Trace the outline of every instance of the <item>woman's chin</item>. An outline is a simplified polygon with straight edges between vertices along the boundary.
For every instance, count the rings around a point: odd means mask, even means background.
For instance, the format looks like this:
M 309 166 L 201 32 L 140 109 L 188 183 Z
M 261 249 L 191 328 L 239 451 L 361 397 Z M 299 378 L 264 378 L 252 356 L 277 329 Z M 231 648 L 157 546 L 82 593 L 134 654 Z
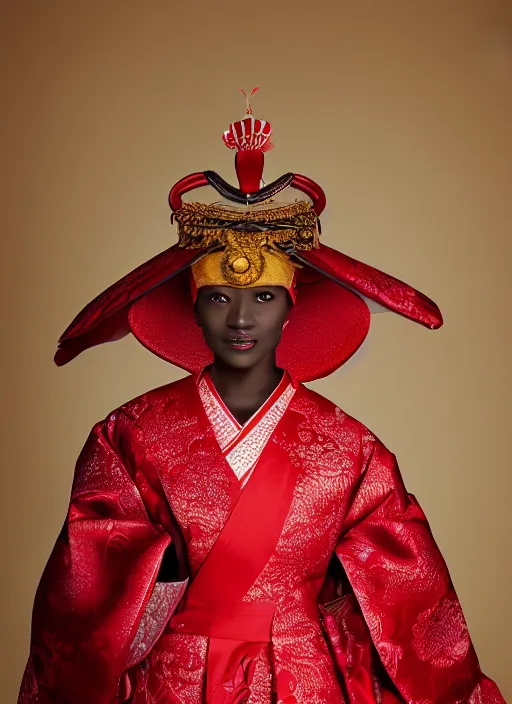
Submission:
M 223 350 L 221 354 L 216 353 L 215 357 L 225 365 L 235 369 L 250 369 L 261 361 L 261 355 L 254 354 L 254 349 L 240 351 L 232 350 Z

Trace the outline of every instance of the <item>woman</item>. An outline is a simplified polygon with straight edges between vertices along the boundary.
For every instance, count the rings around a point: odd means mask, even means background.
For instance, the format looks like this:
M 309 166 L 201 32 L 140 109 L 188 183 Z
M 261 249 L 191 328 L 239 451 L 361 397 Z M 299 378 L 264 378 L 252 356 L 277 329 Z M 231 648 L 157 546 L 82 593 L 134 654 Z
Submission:
M 289 173 L 262 189 L 263 152 L 269 148 L 270 124 L 253 118 L 249 102 L 246 117 L 223 134 L 225 143 L 236 150 L 237 189 L 210 171 L 185 177 L 171 190 L 170 199 L 180 241 L 109 288 L 81 312 L 62 337 L 55 361 L 62 365 L 88 347 L 132 333 L 150 350 L 193 374 L 130 401 L 94 427 L 77 463 L 68 516 L 39 585 L 34 606 L 31 651 L 20 695 L 20 704 L 202 704 L 317 704 L 413 702 L 419 704 L 503 704 L 497 686 L 482 674 L 445 564 L 415 498 L 406 492 L 394 455 L 365 426 L 301 383 L 333 372 L 357 350 L 368 333 L 370 310 L 376 303 L 433 329 L 443 324 L 436 304 L 404 283 L 318 243 L 318 218 L 326 202 L 321 187 L 303 176 Z M 183 203 L 185 192 L 210 185 L 224 200 L 213 204 Z M 303 200 L 276 201 L 293 188 Z

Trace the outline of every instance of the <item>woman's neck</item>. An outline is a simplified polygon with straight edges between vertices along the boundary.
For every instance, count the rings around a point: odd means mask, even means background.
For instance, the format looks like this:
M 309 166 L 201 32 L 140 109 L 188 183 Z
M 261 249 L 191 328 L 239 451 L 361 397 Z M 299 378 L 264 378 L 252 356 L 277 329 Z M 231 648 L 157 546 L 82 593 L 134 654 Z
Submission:
M 276 367 L 275 359 L 269 361 L 263 359 L 262 363 L 247 369 L 240 369 L 229 367 L 216 359 L 209 370 L 212 381 L 219 395 L 233 416 L 243 425 L 263 404 L 277 387 L 282 378 L 283 370 Z

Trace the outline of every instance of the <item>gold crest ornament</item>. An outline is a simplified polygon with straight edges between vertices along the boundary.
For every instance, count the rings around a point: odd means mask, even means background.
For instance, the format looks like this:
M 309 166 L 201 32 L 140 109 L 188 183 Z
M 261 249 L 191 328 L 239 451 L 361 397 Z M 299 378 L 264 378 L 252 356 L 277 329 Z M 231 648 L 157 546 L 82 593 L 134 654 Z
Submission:
M 281 249 L 288 245 L 297 250 L 310 250 L 318 247 L 318 218 L 309 202 L 300 201 L 289 204 L 276 206 L 272 203 L 265 203 L 254 209 L 229 207 L 217 204 L 186 203 L 173 215 L 178 225 L 179 246 L 191 249 L 218 247 L 224 251 L 210 253 L 192 266 L 192 272 L 197 287 L 208 285 L 226 285 L 240 287 L 267 285 L 291 286 L 296 267 Z

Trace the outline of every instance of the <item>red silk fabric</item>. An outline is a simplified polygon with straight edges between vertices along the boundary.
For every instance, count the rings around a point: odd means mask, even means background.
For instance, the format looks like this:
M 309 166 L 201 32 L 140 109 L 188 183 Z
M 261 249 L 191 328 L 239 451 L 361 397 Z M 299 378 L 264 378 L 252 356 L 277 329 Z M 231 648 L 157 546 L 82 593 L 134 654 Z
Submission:
M 359 261 L 325 245 L 321 245 L 318 249 L 308 251 L 301 253 L 304 258 L 355 291 L 360 293 L 392 311 L 432 329 L 437 329 L 442 325 L 443 321 L 441 313 L 437 305 L 429 298 L 422 293 L 406 283 L 374 267 Z
M 291 502 L 298 474 L 283 450 L 267 445 L 253 473 L 216 541 L 193 580 L 185 598 L 184 609 L 171 620 L 171 628 L 176 632 L 208 636 L 210 640 L 206 670 L 207 702 L 225 695 L 225 682 L 233 679 L 241 661 L 249 662 L 271 641 L 272 623 L 276 606 L 272 601 L 259 601 L 244 603 L 243 599 L 274 552 Z M 251 516 L 266 516 L 266 521 L 252 521 Z
M 240 704 L 251 698 L 261 704 L 309 704 L 313 702 L 372 704 L 407 701 L 416 704 L 505 704 L 495 684 L 482 674 L 449 573 L 416 500 L 405 489 L 394 455 L 364 426 L 325 399 L 300 384 L 247 484 L 243 488 L 225 459 L 201 403 L 195 377 L 187 377 L 128 402 L 95 427 L 78 460 L 68 515 L 37 591 L 29 661 L 20 695 L 19 704 L 147 704 L 150 700 L 159 704 Z M 148 606 L 168 543 L 176 545 L 191 585 L 170 622 L 162 623 L 142 662 L 131 663 L 132 644 Z M 210 621 L 216 632 L 191 628 L 181 634 L 176 626 L 195 607 L 229 615 Z M 271 617 L 267 643 L 259 640 L 260 632 L 239 631 L 236 617 L 258 613 Z M 336 598 L 347 577 L 349 582 L 340 601 Z M 343 572 L 340 582 L 335 560 Z

